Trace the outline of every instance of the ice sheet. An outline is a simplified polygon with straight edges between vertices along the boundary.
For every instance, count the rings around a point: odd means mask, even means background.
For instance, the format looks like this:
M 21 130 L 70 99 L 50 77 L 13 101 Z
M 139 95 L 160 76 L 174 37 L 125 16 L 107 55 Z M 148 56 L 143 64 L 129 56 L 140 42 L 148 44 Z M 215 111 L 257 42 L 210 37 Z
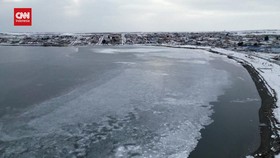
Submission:
M 0 121 L 1 128 L 0 141 L 5 142 L 5 156 L 25 154 L 24 156 L 29 157 L 47 151 L 53 156 L 63 155 L 98 157 L 94 151 L 96 146 L 103 144 L 100 154 L 104 148 L 113 152 L 105 156 L 120 157 L 127 157 L 134 155 L 157 158 L 166 157 L 174 158 L 187 157 L 196 146 L 201 136 L 200 130 L 213 121 L 209 118 L 213 112 L 211 102 L 216 101 L 218 96 L 222 95 L 225 88 L 230 86 L 229 76 L 227 72 L 212 67 L 210 61 L 221 58 L 205 51 L 190 50 L 164 49 L 164 51 L 140 48 L 136 49 L 120 50 L 104 49 L 103 52 L 129 52 L 136 53 L 135 58 L 141 61 L 121 62 L 118 63 L 127 65 L 119 75 L 100 85 L 89 84 L 79 87 L 68 93 L 51 99 L 39 104 L 14 118 L 7 118 Z M 105 142 L 118 142 L 112 147 Z

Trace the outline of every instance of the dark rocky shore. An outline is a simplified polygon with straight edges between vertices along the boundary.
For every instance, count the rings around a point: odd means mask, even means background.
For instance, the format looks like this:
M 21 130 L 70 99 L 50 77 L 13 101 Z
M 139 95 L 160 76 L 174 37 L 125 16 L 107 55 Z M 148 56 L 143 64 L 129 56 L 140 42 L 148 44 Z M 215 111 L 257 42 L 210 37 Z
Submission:
M 277 125 L 278 122 L 274 116 L 273 111 L 276 107 L 277 98 L 276 97 L 274 89 L 273 92 L 275 94 L 271 94 L 269 88 L 271 89 L 264 79 L 263 78 L 255 68 L 249 63 L 241 59 L 236 58 L 231 56 L 228 56 L 229 59 L 232 59 L 242 64 L 243 67 L 247 70 L 255 84 L 259 94 L 262 100 L 262 105 L 259 111 L 260 127 L 261 144 L 257 151 L 256 151 L 251 155 L 258 158 L 273 158 L 275 154 L 279 154 L 280 150 L 280 142 Z M 212 50 L 210 50 L 210 52 L 223 55 L 223 54 L 220 53 Z
M 270 93 L 265 82 L 258 72 L 249 64 L 243 62 L 242 64 L 247 70 L 251 76 L 257 88 L 259 94 L 262 100 L 262 105 L 259 112 L 260 122 L 260 123 L 261 144 L 258 150 L 253 154 L 256 157 L 264 157 L 269 158 L 274 157 L 274 155 L 279 153 L 276 151 L 280 151 L 280 140 L 272 137 L 275 135 L 278 137 L 277 127 L 275 125 L 277 121 L 274 117 L 273 113 L 273 109 L 276 108 L 276 98 L 271 94 Z

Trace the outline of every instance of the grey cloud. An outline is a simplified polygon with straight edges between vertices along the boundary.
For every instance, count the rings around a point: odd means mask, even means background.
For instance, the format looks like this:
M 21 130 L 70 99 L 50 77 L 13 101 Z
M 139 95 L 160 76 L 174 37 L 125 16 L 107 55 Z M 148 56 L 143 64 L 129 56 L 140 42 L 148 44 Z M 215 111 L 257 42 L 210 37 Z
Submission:
M 0 32 L 101 32 L 148 31 L 201 31 L 224 30 L 266 29 L 280 29 L 280 14 L 280 0 L 234 0 L 236 1 L 228 0 L 58 0 L 5 0 L 0 2 Z M 33 7 L 33 27 L 13 27 L 13 7 Z

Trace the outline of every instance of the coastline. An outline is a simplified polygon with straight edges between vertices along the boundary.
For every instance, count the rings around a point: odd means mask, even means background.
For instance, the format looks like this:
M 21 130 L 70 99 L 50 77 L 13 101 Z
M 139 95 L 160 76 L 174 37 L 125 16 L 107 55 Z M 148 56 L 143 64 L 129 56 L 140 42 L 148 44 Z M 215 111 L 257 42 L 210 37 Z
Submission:
M 204 50 L 213 53 L 225 56 L 239 63 L 247 70 L 255 84 L 262 101 L 262 104 L 259 113 L 260 128 L 261 144 L 257 151 L 253 153 L 247 153 L 256 158 L 262 157 L 269 158 L 274 156 L 280 153 L 280 145 L 279 126 L 279 122 L 275 116 L 276 114 L 274 110 L 278 107 L 277 104 L 277 96 L 276 92 L 269 83 L 266 79 L 262 74 L 264 70 L 254 66 L 250 61 L 241 57 L 237 55 L 231 53 L 235 52 L 225 50 L 223 49 L 207 47 L 193 46 L 188 46 L 166 45 L 147 45 L 150 46 L 159 46 L 175 48 L 196 49 Z M 247 54 L 242 54 L 245 56 Z
M 275 139 L 273 139 L 273 135 L 277 134 L 277 131 L 274 126 L 274 122 L 276 122 L 276 120 L 273 115 L 273 111 L 272 109 L 276 107 L 276 100 L 270 93 L 266 86 L 265 82 L 258 72 L 254 69 L 254 67 L 247 63 L 242 62 L 242 66 L 248 71 L 257 88 L 259 94 L 262 100 L 262 105 L 259 111 L 260 128 L 261 142 L 260 146 L 257 151 L 255 151 L 252 155 L 255 157 L 269 157 L 267 158 L 274 157 L 276 153 L 271 149 L 278 149 L 279 151 L 279 140 Z
M 277 96 L 275 90 L 269 85 L 265 79 L 260 73 L 254 66 L 249 62 L 241 58 L 234 56 L 231 54 L 223 53 L 225 52 L 217 50 L 207 47 L 186 46 L 180 47 L 182 46 L 171 46 L 169 45 L 165 47 L 192 49 L 199 49 L 207 51 L 213 53 L 225 56 L 239 63 L 247 70 L 251 77 L 254 82 L 262 101 L 261 107 L 259 111 L 260 129 L 261 142 L 260 146 L 257 151 L 256 151 L 250 155 L 256 158 L 272 158 L 280 153 L 280 141 L 277 124 L 279 124 L 276 118 L 275 119 L 274 111 L 277 107 Z
M 253 153 L 251 155 L 257 158 L 259 157 L 261 158 L 265 157 L 266 158 L 271 158 L 278 154 L 279 154 L 280 147 L 280 143 L 279 136 L 277 129 L 277 120 L 274 115 L 273 112 L 273 108 L 274 110 L 277 106 L 277 99 L 275 90 L 270 87 L 270 86 L 252 64 L 249 63 L 249 62 L 239 58 L 231 56 L 228 55 L 227 57 L 234 60 L 239 63 L 247 70 L 255 84 L 258 92 L 262 100 L 262 105 L 259 111 L 260 127 L 261 143 L 259 149 Z M 223 53 L 210 49 L 209 52 L 224 55 Z

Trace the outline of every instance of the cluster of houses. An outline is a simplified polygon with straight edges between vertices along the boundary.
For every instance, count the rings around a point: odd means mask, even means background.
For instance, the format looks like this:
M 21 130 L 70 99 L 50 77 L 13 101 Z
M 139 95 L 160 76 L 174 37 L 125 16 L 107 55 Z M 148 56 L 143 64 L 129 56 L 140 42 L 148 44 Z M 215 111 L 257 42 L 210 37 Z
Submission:
M 191 32 L 157 32 L 153 33 L 92 33 L 76 34 L 42 33 L 34 33 L 30 34 L 26 33 L 0 33 L 0 45 L 17 45 L 40 46 L 83 46 L 106 45 L 160 45 L 164 44 L 171 45 L 183 45 L 206 46 L 223 48 L 236 50 L 237 51 L 254 51 L 259 52 L 280 53 L 280 34 L 269 33 L 269 32 L 262 33 L 242 32 L 244 33 L 236 32 L 201 32 L 197 33 Z

